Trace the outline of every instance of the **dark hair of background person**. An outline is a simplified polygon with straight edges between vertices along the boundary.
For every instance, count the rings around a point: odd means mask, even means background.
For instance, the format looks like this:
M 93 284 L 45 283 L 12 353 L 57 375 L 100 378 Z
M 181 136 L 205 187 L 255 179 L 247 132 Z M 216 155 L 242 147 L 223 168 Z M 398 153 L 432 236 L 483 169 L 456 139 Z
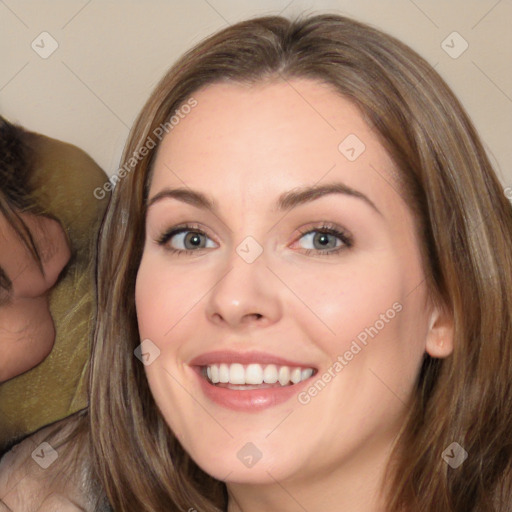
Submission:
M 2 214 L 32 255 L 43 273 L 41 257 L 30 231 L 17 213 L 27 211 L 36 214 L 40 214 L 40 209 L 32 200 L 30 182 L 34 165 L 33 154 L 29 140 L 30 136 L 25 129 L 10 122 L 0 115 L 0 214 Z M 9 293 L 12 285 L 11 280 L 0 266 L 0 291 Z M 0 294 L 0 305 L 5 299 Z M 0 247 L 2 251 L 10 249 L 7 247 Z

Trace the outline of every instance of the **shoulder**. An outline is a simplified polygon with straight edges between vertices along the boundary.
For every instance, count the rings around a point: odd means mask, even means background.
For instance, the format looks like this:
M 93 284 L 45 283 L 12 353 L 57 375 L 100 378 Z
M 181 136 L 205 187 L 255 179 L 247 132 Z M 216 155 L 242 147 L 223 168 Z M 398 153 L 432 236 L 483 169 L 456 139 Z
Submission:
M 65 419 L 39 430 L 16 445 L 0 459 L 0 511 L 9 510 L 20 512 L 41 512 L 58 510 L 63 512 L 90 511 L 97 510 L 92 505 L 91 495 L 86 492 L 88 488 L 85 467 L 79 456 L 80 450 L 74 449 L 72 440 L 64 444 L 65 437 L 72 429 L 73 421 Z M 69 471 L 71 462 L 74 470 Z

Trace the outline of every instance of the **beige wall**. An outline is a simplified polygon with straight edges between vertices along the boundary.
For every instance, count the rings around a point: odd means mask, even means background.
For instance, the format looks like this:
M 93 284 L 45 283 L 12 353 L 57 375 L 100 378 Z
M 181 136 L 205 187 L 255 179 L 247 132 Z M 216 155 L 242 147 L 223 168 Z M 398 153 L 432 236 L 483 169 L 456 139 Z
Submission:
M 149 93 L 163 73 L 181 53 L 212 32 L 247 17 L 268 14 L 294 15 L 304 11 L 317 12 L 331 11 L 349 15 L 383 29 L 410 45 L 430 62 L 454 89 L 476 124 L 504 186 L 512 186 L 512 29 L 512 0 L 273 0 L 255 1 L 241 0 L 139 1 L 69 0 L 50 1 L 30 0 L 0 0 L 0 112 L 10 119 L 38 132 L 75 144 L 85 150 L 111 175 L 117 170 L 122 149 L 130 126 Z M 454 57 L 467 42 L 469 48 L 456 58 L 447 55 L 441 43 L 456 30 L 464 39 L 447 39 Z M 59 47 L 45 59 L 40 56 L 50 52 L 53 43 Z M 51 34 L 38 37 L 43 32 Z

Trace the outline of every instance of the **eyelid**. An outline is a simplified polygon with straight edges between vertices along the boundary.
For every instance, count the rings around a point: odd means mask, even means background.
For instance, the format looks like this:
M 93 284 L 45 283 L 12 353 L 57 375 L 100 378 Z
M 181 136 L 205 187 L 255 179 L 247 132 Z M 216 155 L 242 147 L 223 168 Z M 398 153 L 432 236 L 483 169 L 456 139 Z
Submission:
M 299 239 L 303 236 L 313 231 L 333 232 L 338 237 L 337 232 L 345 238 L 348 243 L 354 243 L 354 238 L 352 234 L 345 228 L 337 224 L 330 221 L 321 221 L 323 220 L 309 223 L 304 227 L 298 228 L 300 235 Z
M 215 239 L 215 237 L 211 236 L 208 229 L 204 228 L 201 224 L 194 222 L 184 222 L 176 225 L 170 228 L 164 230 L 161 235 L 158 236 L 155 241 L 160 245 L 165 245 L 169 240 L 173 236 L 175 236 L 180 233 L 186 231 L 198 232 L 206 236 L 213 241 L 218 245 L 218 243 Z M 185 253 L 185 250 L 180 251 Z

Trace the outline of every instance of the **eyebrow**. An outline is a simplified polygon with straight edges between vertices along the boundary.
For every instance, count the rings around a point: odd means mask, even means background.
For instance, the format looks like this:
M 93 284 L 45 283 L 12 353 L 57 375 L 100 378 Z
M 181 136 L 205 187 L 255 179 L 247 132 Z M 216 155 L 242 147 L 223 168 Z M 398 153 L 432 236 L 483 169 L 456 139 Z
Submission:
M 313 201 L 327 195 L 336 194 L 342 194 L 357 198 L 363 201 L 380 215 L 383 216 L 382 212 L 376 206 L 365 194 L 340 182 L 327 183 L 329 184 L 300 187 L 295 188 L 280 195 L 275 204 L 273 210 L 282 211 L 292 209 L 296 207 Z M 218 214 L 218 206 L 214 199 L 201 192 L 186 188 L 181 187 L 173 189 L 165 188 L 152 197 L 148 202 L 147 207 L 148 209 L 154 204 L 166 198 L 173 198 L 199 208 L 210 210 Z

